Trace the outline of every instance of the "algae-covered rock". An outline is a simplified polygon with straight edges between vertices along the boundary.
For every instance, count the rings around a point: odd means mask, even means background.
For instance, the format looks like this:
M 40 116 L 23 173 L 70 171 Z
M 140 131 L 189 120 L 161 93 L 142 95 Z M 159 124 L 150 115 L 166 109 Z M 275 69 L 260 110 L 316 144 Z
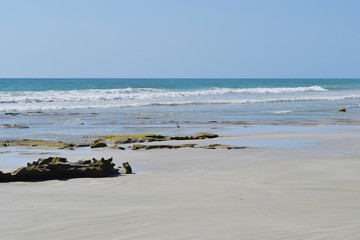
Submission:
M 220 144 L 209 144 L 211 145 L 202 146 L 198 148 L 211 149 L 229 149 L 227 150 L 234 149 L 245 149 L 249 147 L 239 146 L 224 145 Z
M 217 134 L 207 133 L 200 133 L 198 134 L 197 134 L 193 136 L 175 136 L 168 138 L 171 140 L 191 140 L 204 139 L 215 138 L 219 136 Z
M 114 144 L 120 144 L 137 143 L 152 142 L 156 141 L 177 140 L 193 140 L 200 139 L 215 138 L 219 136 L 217 134 L 207 133 L 200 133 L 194 136 L 174 136 L 170 137 L 161 135 L 152 134 L 148 134 L 126 135 L 114 135 L 100 136 L 98 137 L 98 141 L 108 142 Z
M 215 138 L 219 136 L 217 134 L 209 133 L 198 133 L 200 134 L 196 134 L 194 137 L 194 139 L 204 139 Z
M 71 178 L 94 177 L 104 177 L 116 175 L 120 174 L 118 170 L 114 168 L 115 164 L 112 162 L 113 158 L 107 159 L 103 158 L 99 160 L 93 159 L 93 161 L 89 160 L 83 160 L 76 162 L 69 162 L 64 158 L 55 158 L 52 157 L 44 159 L 39 159 L 38 161 L 28 164 L 27 167 L 23 167 L 16 170 L 12 173 L 4 173 L 0 172 L 0 182 L 19 181 L 28 181 L 43 180 L 58 179 Z
M 169 145 L 146 145 L 136 144 L 138 145 L 133 145 L 132 149 L 135 150 L 143 149 L 147 150 L 154 149 L 161 149 L 165 148 L 169 149 L 174 148 L 177 146 Z
M 162 141 L 166 140 L 166 136 L 153 134 L 140 134 L 136 135 L 113 135 L 101 136 L 98 138 L 102 141 L 111 142 L 109 143 L 118 144 L 137 143 L 145 142 Z
M 97 142 L 92 143 L 90 147 L 93 148 L 100 148 L 107 147 L 107 144 L 103 142 L 95 141 Z
M 24 140 L 5 141 L 1 142 L 2 145 L 7 147 L 8 146 L 17 146 L 30 148 L 39 149 L 61 149 L 70 148 L 75 145 L 73 145 L 61 142 L 55 142 L 39 140 L 23 139 Z
M 123 150 L 127 150 L 123 147 L 119 146 L 115 145 L 116 146 L 111 146 L 110 149 Z

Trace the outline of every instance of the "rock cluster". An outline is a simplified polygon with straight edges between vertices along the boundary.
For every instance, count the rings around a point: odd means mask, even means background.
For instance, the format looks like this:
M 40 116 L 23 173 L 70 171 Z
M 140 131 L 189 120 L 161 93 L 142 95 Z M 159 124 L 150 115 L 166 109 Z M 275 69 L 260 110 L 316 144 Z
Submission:
M 118 135 L 100 136 L 99 139 L 98 139 L 94 141 L 103 142 L 109 142 L 115 144 L 121 144 L 136 143 L 153 142 L 157 141 L 178 140 L 193 140 L 204 139 L 215 138 L 219 136 L 217 134 L 207 133 L 200 133 L 193 136 L 175 136 L 171 137 L 167 136 L 151 134 L 131 135 Z
M 82 160 L 75 162 L 68 162 L 65 158 L 55 157 L 50 157 L 45 159 L 40 159 L 32 163 L 28 163 L 28 166 L 20 168 L 11 173 L 4 173 L 0 171 L 0 182 L 21 181 L 36 181 L 40 180 L 63 179 L 73 178 L 94 177 L 96 178 L 101 177 L 105 177 L 119 175 L 121 172 L 126 173 L 131 173 L 132 171 L 130 166 L 128 163 L 124 163 L 124 167 L 118 169 L 114 168 L 115 164 L 112 162 L 113 158 L 107 159 L 103 158 L 99 160 L 94 159 L 92 160 Z
M 101 142 L 102 141 L 111 142 L 109 143 L 118 144 L 136 143 L 143 142 L 147 142 L 162 141 L 166 140 L 166 136 L 161 135 L 149 134 L 140 134 L 138 135 L 117 135 L 101 136 L 97 141 Z
M 207 133 L 200 133 L 193 136 L 180 136 L 170 137 L 170 140 L 192 140 L 205 139 L 209 139 L 218 137 L 218 135 L 217 134 Z
M 166 144 L 160 145 L 147 145 L 139 144 L 135 144 L 131 147 L 132 146 L 128 147 L 131 148 L 133 150 L 142 150 L 161 149 L 169 149 L 188 148 L 193 148 L 212 149 L 229 149 L 227 150 L 234 149 L 245 149 L 249 147 L 239 146 L 235 146 L 219 144 L 213 144 L 201 146 L 197 146 L 197 144 L 191 144 L 171 145 L 164 145 Z

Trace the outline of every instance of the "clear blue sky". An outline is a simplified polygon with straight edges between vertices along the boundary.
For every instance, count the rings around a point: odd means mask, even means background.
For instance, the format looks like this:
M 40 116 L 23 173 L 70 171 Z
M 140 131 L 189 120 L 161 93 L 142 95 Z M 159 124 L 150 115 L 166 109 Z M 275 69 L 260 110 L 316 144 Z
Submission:
M 190 77 L 309 77 L 360 77 L 360 0 L 213 0 L 60 0 L 0 0 L 0 77 Z

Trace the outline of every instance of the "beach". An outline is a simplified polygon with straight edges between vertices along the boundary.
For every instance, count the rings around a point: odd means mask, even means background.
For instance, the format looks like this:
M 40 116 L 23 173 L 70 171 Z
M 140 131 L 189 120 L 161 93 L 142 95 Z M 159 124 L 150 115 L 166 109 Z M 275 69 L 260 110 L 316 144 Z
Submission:
M 261 129 L 251 134 L 229 136 L 215 140 L 201 140 L 201 144 L 228 141 L 253 144 L 247 149 L 198 149 L 194 148 L 114 151 L 102 150 L 64 152 L 60 155 L 66 157 L 70 160 L 89 159 L 93 157 L 113 157 L 117 166 L 126 161 L 132 165 L 134 173 L 117 177 L 103 178 L 89 178 L 35 182 L 0 183 L 1 195 L 0 239 L 7 239 L 357 239 L 359 235 L 360 213 L 359 162 L 359 130 L 356 126 L 338 127 L 338 131 L 321 126 L 314 127 L 304 126 L 301 131 L 274 131 L 270 133 Z M 260 146 L 262 143 L 275 141 L 281 139 L 291 139 L 298 142 L 289 147 L 285 144 L 275 147 Z

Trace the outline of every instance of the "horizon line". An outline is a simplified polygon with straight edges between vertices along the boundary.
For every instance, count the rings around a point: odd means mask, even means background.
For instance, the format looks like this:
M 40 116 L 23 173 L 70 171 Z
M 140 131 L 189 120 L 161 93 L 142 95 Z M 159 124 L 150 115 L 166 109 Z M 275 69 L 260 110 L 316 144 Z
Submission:
M 0 77 L 0 79 L 360 79 L 360 77 Z

